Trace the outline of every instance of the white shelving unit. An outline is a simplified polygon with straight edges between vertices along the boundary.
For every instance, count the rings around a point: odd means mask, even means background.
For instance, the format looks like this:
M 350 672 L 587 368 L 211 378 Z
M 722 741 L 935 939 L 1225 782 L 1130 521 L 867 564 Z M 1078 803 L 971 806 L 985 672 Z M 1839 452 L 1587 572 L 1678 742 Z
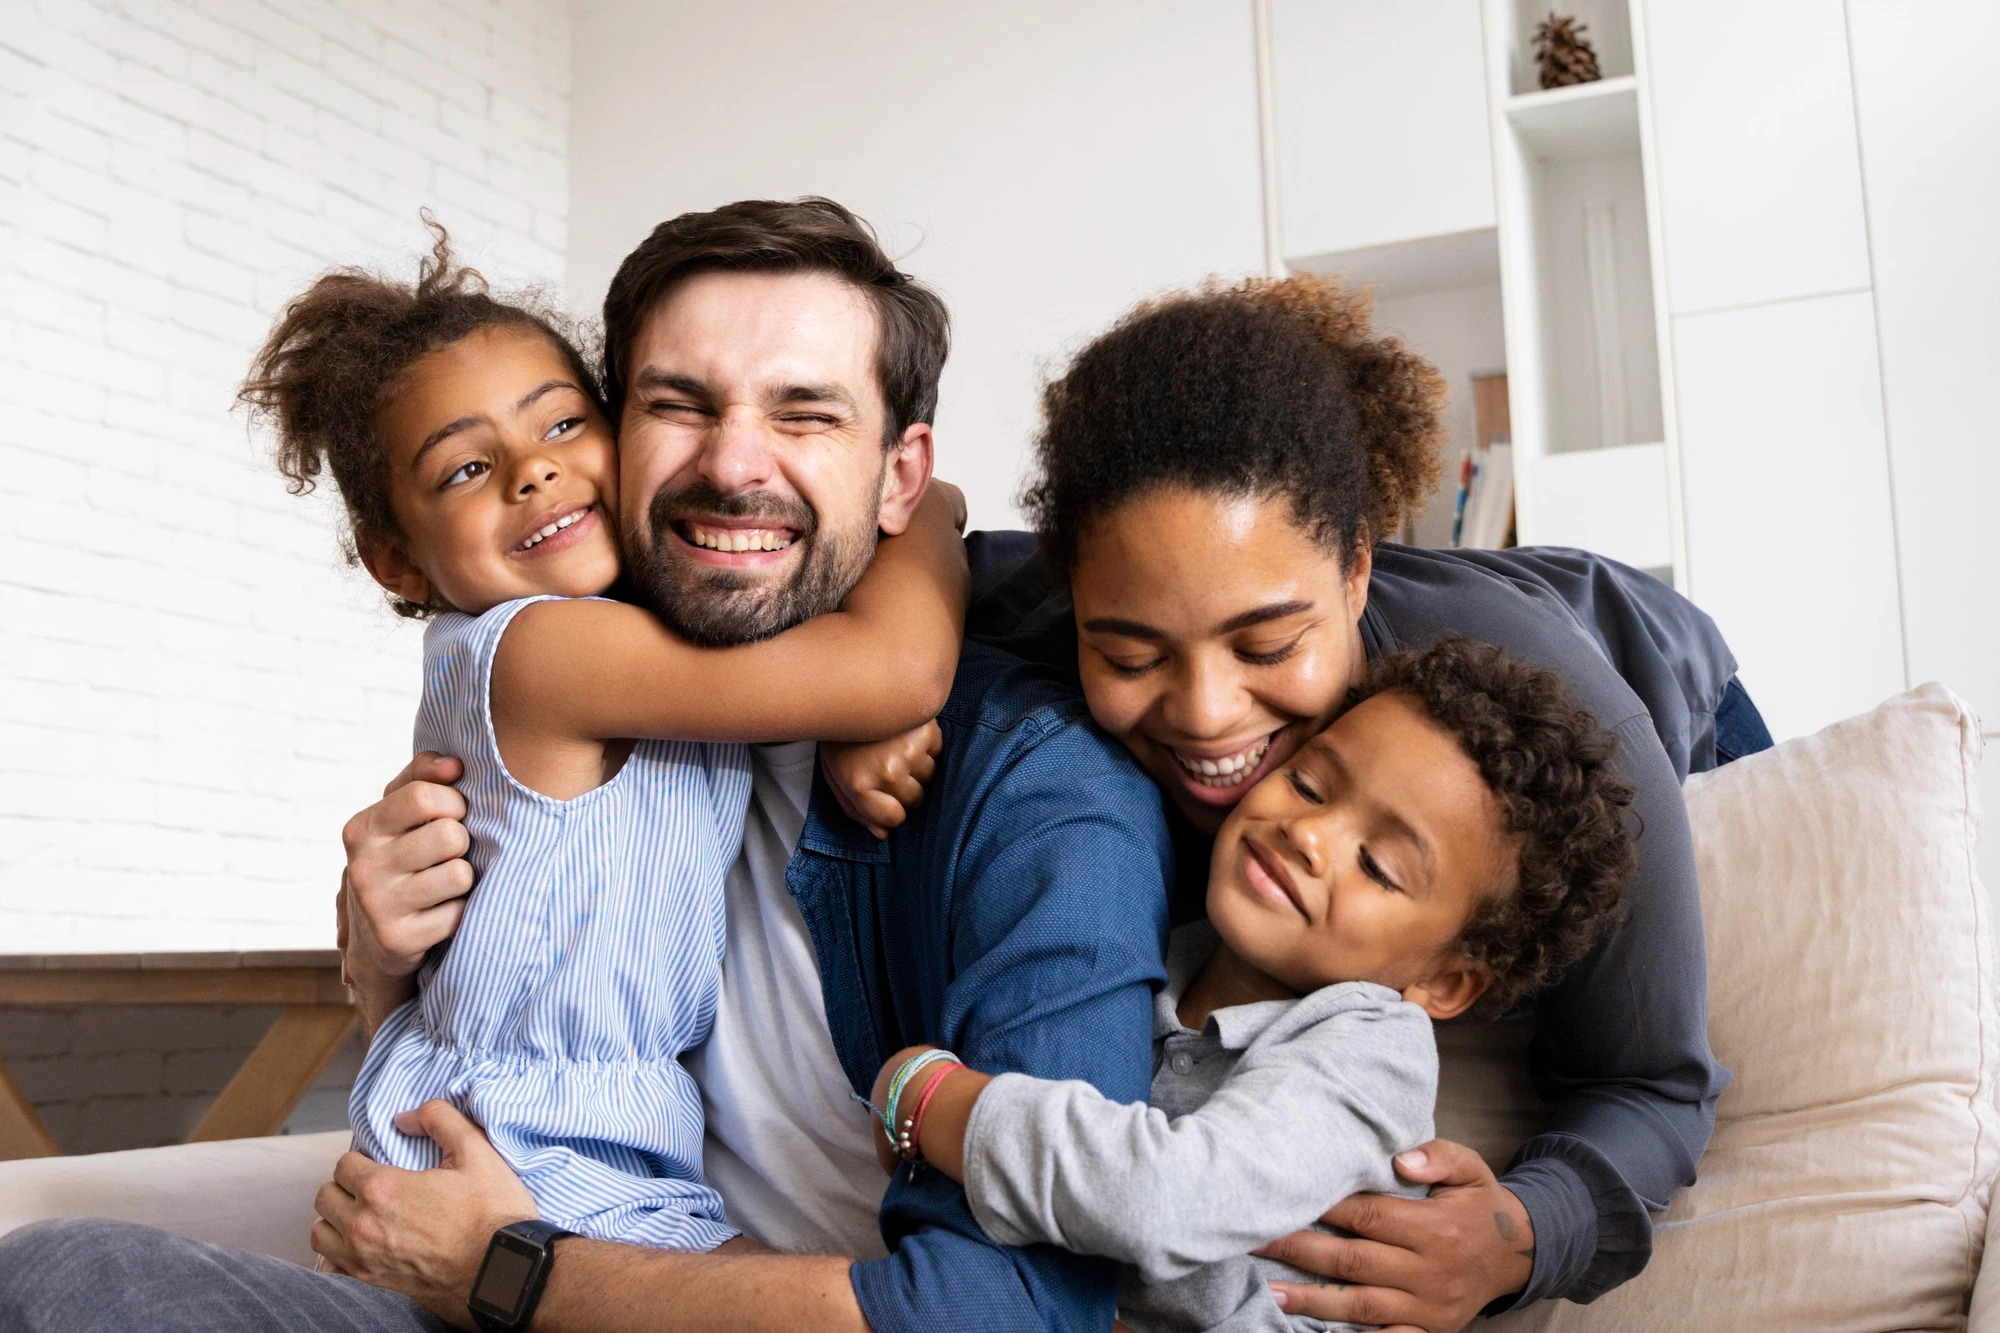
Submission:
M 1504 305 L 1519 539 L 1525 544 L 1582 545 L 1686 585 L 1672 422 L 1671 364 L 1661 319 L 1665 301 L 1657 241 L 1659 225 L 1644 84 L 1643 48 L 1632 5 L 1620 0 L 1571 5 L 1586 21 L 1605 77 L 1595 82 L 1550 90 L 1536 87 L 1531 36 L 1547 5 L 1516 0 L 1483 0 L 1499 266 Z

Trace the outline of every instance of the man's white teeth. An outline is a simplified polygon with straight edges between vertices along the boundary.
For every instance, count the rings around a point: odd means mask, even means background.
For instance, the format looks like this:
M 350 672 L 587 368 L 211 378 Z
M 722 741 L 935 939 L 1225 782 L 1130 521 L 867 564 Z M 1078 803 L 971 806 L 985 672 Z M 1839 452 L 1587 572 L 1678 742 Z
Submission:
M 721 552 L 774 551 L 786 549 L 792 542 L 792 536 L 785 531 L 766 529 L 708 529 L 688 523 L 686 528 L 688 539 L 694 545 Z
M 1270 737 L 1266 737 L 1250 747 L 1220 759 L 1193 758 L 1174 751 L 1175 759 L 1188 774 L 1204 785 L 1220 787 L 1230 787 L 1240 784 L 1263 758 L 1270 744 Z
M 545 526 L 522 543 L 516 549 L 523 550 L 530 549 L 549 537 L 581 520 L 588 514 L 589 509 L 582 509 L 567 515 L 556 521 Z

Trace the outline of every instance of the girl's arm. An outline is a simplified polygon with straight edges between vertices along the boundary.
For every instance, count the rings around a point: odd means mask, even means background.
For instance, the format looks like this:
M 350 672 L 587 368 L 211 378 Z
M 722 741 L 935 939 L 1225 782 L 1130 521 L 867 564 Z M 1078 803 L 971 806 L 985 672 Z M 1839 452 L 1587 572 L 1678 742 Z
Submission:
M 1219 1089 L 1194 1111 L 1174 1119 L 1153 1106 L 1112 1102 L 1086 1083 L 958 1071 L 944 1076 L 926 1103 L 917 1130 L 923 1160 L 964 1184 L 972 1213 L 991 1240 L 1011 1245 L 1046 1243 L 1135 1265 L 1146 1282 L 1171 1281 L 1209 1263 L 1239 1257 L 1315 1220 L 1335 1199 L 1394 1186 L 1392 1155 L 1430 1139 L 1436 1084 L 1435 1045 L 1421 1009 L 1350 992 L 1320 1009 L 1307 1026 L 1260 1036 Z M 932 1074 L 920 1069 L 896 1114 L 910 1116 Z M 877 1083 L 878 1104 L 888 1079 Z
M 875 740 L 917 727 L 942 709 L 955 674 L 968 589 L 965 555 L 947 498 L 934 486 L 921 502 L 905 534 L 882 539 L 869 569 L 842 606 L 762 642 L 724 648 L 698 648 L 679 638 L 645 610 L 616 602 L 585 600 L 541 602 L 523 609 L 508 627 L 495 658 L 491 703 L 503 750 L 578 741 L 652 737 L 694 740 Z

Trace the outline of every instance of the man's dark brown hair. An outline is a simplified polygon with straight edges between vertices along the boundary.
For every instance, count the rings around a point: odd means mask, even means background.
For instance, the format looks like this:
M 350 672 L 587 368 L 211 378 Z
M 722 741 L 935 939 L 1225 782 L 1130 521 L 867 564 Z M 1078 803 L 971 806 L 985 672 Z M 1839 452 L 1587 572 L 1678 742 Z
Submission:
M 866 294 L 877 316 L 877 380 L 886 405 L 885 447 L 895 444 L 910 425 L 934 421 L 939 380 L 949 347 L 949 318 L 938 294 L 896 267 L 868 225 L 843 206 L 825 198 L 807 197 L 789 201 L 747 200 L 699 213 L 685 213 L 659 225 L 623 262 L 611 282 L 603 307 L 603 385 L 614 422 L 621 416 L 628 388 L 631 350 L 646 317 L 665 294 L 682 279 L 703 272 L 795 273 L 820 272 L 840 278 Z

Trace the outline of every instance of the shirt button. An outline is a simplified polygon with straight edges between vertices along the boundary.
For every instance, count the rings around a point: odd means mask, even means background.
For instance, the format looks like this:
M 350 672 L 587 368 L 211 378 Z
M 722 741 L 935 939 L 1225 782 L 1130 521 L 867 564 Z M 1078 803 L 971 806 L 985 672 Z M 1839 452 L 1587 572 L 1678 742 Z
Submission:
M 1178 1051 L 1172 1055 L 1169 1062 L 1171 1068 L 1176 1074 L 1185 1076 L 1191 1072 L 1194 1064 L 1193 1058 L 1186 1051 Z

